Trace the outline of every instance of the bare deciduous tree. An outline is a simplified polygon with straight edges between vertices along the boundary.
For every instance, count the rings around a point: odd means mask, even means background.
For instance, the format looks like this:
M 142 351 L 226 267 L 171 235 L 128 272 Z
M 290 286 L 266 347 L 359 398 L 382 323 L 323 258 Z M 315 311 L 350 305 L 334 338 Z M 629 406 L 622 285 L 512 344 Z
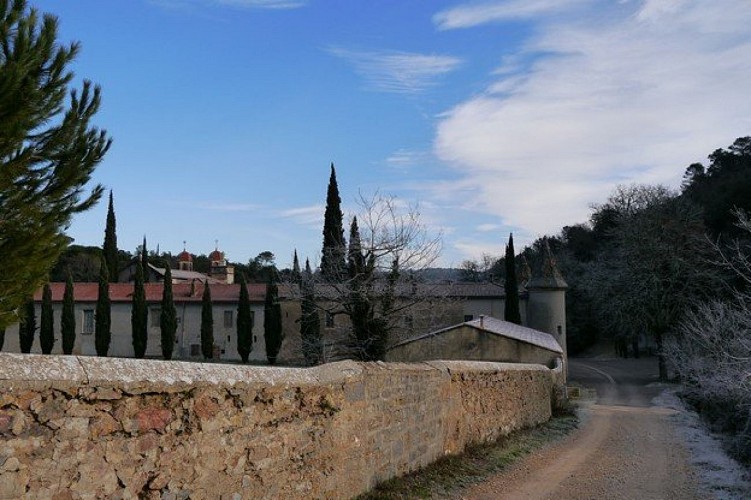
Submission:
M 427 330 L 437 322 L 432 318 L 438 308 L 424 306 L 431 300 L 437 300 L 437 291 L 421 280 L 420 272 L 434 264 L 441 251 L 441 237 L 431 233 L 421 221 L 418 206 L 405 204 L 395 198 L 377 193 L 372 197 L 359 196 L 359 211 L 353 219 L 350 235 L 347 268 L 338 273 L 345 278 L 337 282 L 322 279 L 319 272 L 314 276 L 315 306 L 326 317 L 323 343 L 319 348 L 324 361 L 345 358 L 368 360 L 383 359 L 386 350 L 395 340 L 407 336 L 418 327 Z M 289 290 L 300 289 L 292 285 Z

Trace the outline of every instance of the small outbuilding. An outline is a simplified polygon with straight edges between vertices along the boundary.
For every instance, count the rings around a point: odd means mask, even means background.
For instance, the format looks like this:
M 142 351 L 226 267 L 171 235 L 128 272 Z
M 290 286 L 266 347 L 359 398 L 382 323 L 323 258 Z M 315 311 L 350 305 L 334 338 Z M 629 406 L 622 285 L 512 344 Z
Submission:
M 405 340 L 391 347 L 386 354 L 386 360 L 394 362 L 416 362 L 430 360 L 468 360 L 542 364 L 551 368 L 557 366 L 557 361 L 565 356 L 563 349 L 551 334 L 487 316 L 469 321 Z

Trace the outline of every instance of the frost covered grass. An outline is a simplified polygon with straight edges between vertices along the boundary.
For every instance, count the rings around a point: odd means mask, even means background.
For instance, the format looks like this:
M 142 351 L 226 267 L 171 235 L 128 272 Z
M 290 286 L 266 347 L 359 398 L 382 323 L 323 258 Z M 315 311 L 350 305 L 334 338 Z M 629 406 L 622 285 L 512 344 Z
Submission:
M 716 499 L 727 500 L 746 499 L 751 498 L 751 484 L 748 470 L 744 469 L 740 464 L 728 456 L 723 449 L 722 438 L 711 434 L 706 427 L 697 413 L 687 408 L 685 404 L 677 397 L 674 391 L 668 390 L 653 400 L 653 404 L 678 410 L 678 412 L 670 417 L 675 422 L 675 429 L 684 442 L 691 456 L 690 461 L 697 471 L 699 475 L 701 486 Z

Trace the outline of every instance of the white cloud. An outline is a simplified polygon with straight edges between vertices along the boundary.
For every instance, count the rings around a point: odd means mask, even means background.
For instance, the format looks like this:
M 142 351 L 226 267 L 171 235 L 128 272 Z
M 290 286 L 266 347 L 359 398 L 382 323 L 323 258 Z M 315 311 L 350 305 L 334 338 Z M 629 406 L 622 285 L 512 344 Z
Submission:
M 202 209 L 226 212 L 244 212 L 260 210 L 262 207 L 254 204 L 236 203 L 224 203 L 202 202 L 198 202 L 195 206 Z
M 305 6 L 307 2 L 306 0 L 214 0 L 215 2 L 220 4 L 246 8 L 280 9 L 291 9 Z
M 477 226 L 476 230 L 480 232 L 491 232 L 500 230 L 503 226 L 502 226 L 498 224 L 484 223 L 486 224 L 481 224 Z
M 433 22 L 439 29 L 444 30 L 466 28 L 488 23 L 527 18 L 569 10 L 577 4 L 589 3 L 593 0 L 512 0 L 481 3 L 474 3 L 466 4 L 439 12 L 433 16 Z
M 166 9 L 175 10 L 190 10 L 200 6 L 211 6 L 220 5 L 248 9 L 275 9 L 280 10 L 287 9 L 291 9 L 303 7 L 307 4 L 307 0 L 148 0 L 150 3 Z
M 431 159 L 430 153 L 423 151 L 419 151 L 404 149 L 399 149 L 386 158 L 386 164 L 395 168 L 406 169 L 417 166 L 420 166 Z
M 283 210 L 278 214 L 284 218 L 288 218 L 293 220 L 297 223 L 312 228 L 322 228 L 324 218 L 325 206 L 320 204 L 303 207 L 299 207 Z
M 368 89 L 386 92 L 409 94 L 414 94 L 422 92 L 437 84 L 438 78 L 454 70 L 461 64 L 461 60 L 455 57 L 439 55 L 430 55 L 406 52 L 390 51 L 357 51 L 334 47 L 327 50 L 332 54 L 348 61 L 354 66 L 356 72 L 365 79 Z
M 481 95 L 469 98 L 440 117 L 434 144 L 435 155 L 460 171 L 464 188 L 475 189 L 475 208 L 502 218 L 504 223 L 532 234 L 554 233 L 563 225 L 587 220 L 590 203 L 602 200 L 618 182 L 670 183 L 675 185 L 688 164 L 702 160 L 715 148 L 728 146 L 736 137 L 751 134 L 751 99 L 747 98 L 751 71 L 751 11 L 746 0 L 711 3 L 698 0 L 653 0 L 621 4 L 609 12 L 607 23 L 599 10 L 574 21 L 564 17 L 547 16 L 520 56 L 535 59 L 524 73 L 497 74 L 500 78 Z M 518 6 L 517 2 L 504 2 L 505 6 Z M 549 2 L 535 2 L 539 7 Z

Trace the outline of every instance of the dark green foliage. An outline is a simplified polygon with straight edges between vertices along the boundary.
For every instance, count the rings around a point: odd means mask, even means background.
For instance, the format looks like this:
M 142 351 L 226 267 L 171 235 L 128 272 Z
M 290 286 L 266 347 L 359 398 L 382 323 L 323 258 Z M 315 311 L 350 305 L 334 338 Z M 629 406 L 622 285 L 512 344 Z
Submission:
M 357 218 L 354 217 L 350 229 L 350 242 L 348 250 L 348 265 L 350 294 L 348 302 L 343 305 L 352 325 L 352 336 L 350 350 L 356 358 L 365 361 L 382 360 L 385 355 L 385 351 L 388 334 L 388 327 L 383 315 L 376 314 L 376 301 L 370 292 L 373 285 L 373 278 L 375 266 L 375 260 L 372 252 L 367 258 L 363 253 Z M 377 298 L 388 308 L 392 301 L 387 287 L 386 292 Z
M 39 16 L 35 9 L 28 10 L 26 0 L 0 0 L 0 163 L 0 253 L 6 263 L 0 283 L 0 329 L 17 321 L 16 312 L 47 278 L 52 267 L 70 240 L 63 233 L 74 214 L 90 209 L 101 196 L 102 186 L 94 185 L 88 194 L 83 191 L 96 167 L 110 146 L 107 134 L 89 125 L 100 104 L 100 89 L 85 80 L 80 92 L 70 91 L 70 105 L 66 108 L 65 101 L 73 74 L 67 69 L 79 51 L 79 44 L 62 45 L 57 42 L 57 19 L 50 15 Z
M 33 298 L 26 300 L 24 308 L 24 314 L 19 325 L 19 345 L 22 353 L 30 353 L 32 348 L 36 329 L 35 306 Z
M 302 275 L 299 261 L 296 249 L 295 249 L 293 257 L 293 265 L 291 274 L 291 278 L 293 283 L 300 284 L 302 280 Z
M 740 137 L 727 150 L 719 149 L 709 155 L 710 164 L 706 168 L 700 163 L 691 164 L 685 171 L 683 186 L 683 195 L 701 207 L 704 212 L 704 221 L 707 227 L 714 236 L 725 235 L 735 237 L 743 235 L 736 225 L 736 219 L 732 213 L 734 209 L 751 210 L 751 137 Z
M 324 219 L 322 256 L 320 267 L 323 278 L 330 282 L 339 282 L 343 280 L 346 273 L 344 232 L 343 225 L 343 214 L 341 208 L 341 203 L 334 165 L 332 163 L 327 195 Z
M 43 354 L 50 354 L 54 346 L 54 332 L 52 298 L 52 292 L 49 283 L 45 283 L 43 290 L 40 319 L 40 346 Z
M 266 353 L 268 362 L 272 365 L 276 363 L 277 357 L 282 345 L 283 336 L 281 307 L 278 297 L 278 290 L 277 285 L 272 282 L 268 284 L 265 300 L 264 309 L 264 335 L 266 347 Z
M 135 358 L 144 358 L 147 346 L 147 330 L 148 312 L 144 284 L 144 270 L 139 259 L 136 264 L 136 271 L 132 301 L 131 319 L 132 333 L 132 343 L 134 351 Z
M 254 259 L 250 260 L 247 267 L 248 279 L 250 282 L 261 283 L 266 283 L 270 281 L 276 281 L 278 277 L 278 270 L 275 263 L 275 257 L 273 253 L 269 251 L 263 251 L 257 255 Z M 235 268 L 237 272 L 240 268 Z
M 243 363 L 247 363 L 249 355 L 252 350 L 252 318 L 250 300 L 245 279 L 242 273 L 238 275 L 240 287 L 240 291 L 236 323 L 237 331 L 237 349 Z
M 202 298 L 201 327 L 200 331 L 201 345 L 201 350 L 205 359 L 212 359 L 213 357 L 214 342 L 213 329 L 213 319 L 212 302 L 209 283 L 205 283 Z
M 517 324 L 521 325 L 521 317 L 519 299 L 519 289 L 516 270 L 515 254 L 513 240 L 513 234 L 510 234 L 508 243 L 505 250 L 505 278 L 504 287 L 505 293 L 504 316 L 505 320 Z
M 63 353 L 68 355 L 72 354 L 74 347 L 76 334 L 75 329 L 74 286 L 72 276 L 68 274 L 64 293 L 61 317 L 61 325 L 62 345 Z
M 100 263 L 102 256 L 101 248 L 92 246 L 69 245 L 65 250 L 60 257 L 50 273 L 50 282 L 62 282 L 66 280 L 71 273 L 75 282 L 94 282 L 98 281 Z
M 100 272 L 98 288 L 98 295 L 96 307 L 95 322 L 95 348 L 98 356 L 105 357 L 107 356 L 111 340 L 111 303 L 109 293 L 109 276 L 106 261 L 102 260 L 100 266 Z
M 320 319 L 315 300 L 315 292 L 313 278 L 309 262 L 310 261 L 306 260 L 306 266 L 301 285 L 302 290 L 300 331 L 301 335 L 303 355 L 308 366 L 314 366 L 323 362 L 323 345 L 320 328 Z
M 116 221 L 113 202 L 113 194 L 110 189 L 109 197 L 108 210 L 106 220 L 105 234 L 102 251 L 109 273 L 111 283 L 115 283 L 118 281 L 119 259 L 117 244 L 116 227 Z
M 171 360 L 174 348 L 177 325 L 177 312 L 174 303 L 172 285 L 172 278 L 170 265 L 167 263 L 165 272 L 161 305 L 160 322 L 161 343 L 162 353 L 165 360 Z
M 146 243 L 146 237 L 144 236 L 140 254 L 140 262 L 143 270 L 144 278 L 144 282 L 149 282 L 150 271 L 149 264 L 149 260 Z

